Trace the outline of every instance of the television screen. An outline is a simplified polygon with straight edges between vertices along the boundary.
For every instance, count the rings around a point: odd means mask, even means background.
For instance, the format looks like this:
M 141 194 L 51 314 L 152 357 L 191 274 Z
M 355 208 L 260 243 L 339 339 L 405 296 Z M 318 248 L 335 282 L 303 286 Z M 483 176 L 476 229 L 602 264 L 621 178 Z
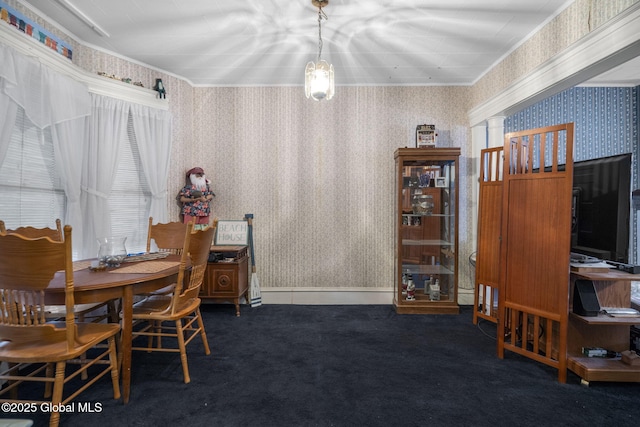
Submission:
M 629 259 L 631 179 L 631 153 L 615 156 L 578 162 L 574 163 L 573 183 L 572 230 L 572 251 L 605 260 L 627 263 Z

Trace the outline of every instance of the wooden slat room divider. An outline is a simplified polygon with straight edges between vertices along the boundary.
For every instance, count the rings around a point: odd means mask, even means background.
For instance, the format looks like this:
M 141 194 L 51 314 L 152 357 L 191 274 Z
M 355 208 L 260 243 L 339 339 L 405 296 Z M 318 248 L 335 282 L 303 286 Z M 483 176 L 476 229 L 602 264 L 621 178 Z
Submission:
M 497 298 L 499 284 L 500 262 L 500 241 L 503 185 L 503 146 L 481 150 L 478 214 L 477 246 L 475 276 L 474 309 L 473 323 L 477 324 L 479 318 L 485 319 L 495 323 L 497 319 Z
M 573 123 L 505 134 L 504 176 L 501 230 L 502 242 L 500 250 L 499 309 L 497 327 L 498 342 L 497 347 L 498 357 L 503 358 L 505 349 L 525 356 L 558 369 L 558 382 L 566 383 L 567 369 L 567 336 L 572 184 L 573 166 Z

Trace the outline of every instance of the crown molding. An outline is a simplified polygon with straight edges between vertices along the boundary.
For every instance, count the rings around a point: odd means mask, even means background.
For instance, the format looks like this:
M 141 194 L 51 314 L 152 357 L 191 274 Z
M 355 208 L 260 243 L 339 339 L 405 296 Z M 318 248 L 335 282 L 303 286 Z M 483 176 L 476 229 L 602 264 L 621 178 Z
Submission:
M 28 36 L 12 27 L 4 21 L 0 20 L 0 42 L 13 48 L 20 53 L 36 60 L 51 69 L 86 85 L 89 92 L 118 99 L 125 101 L 150 107 L 161 110 L 168 110 L 168 102 L 157 98 L 157 93 L 153 90 L 137 86 L 87 72 L 74 64 L 69 60 L 33 38 Z
M 583 82 L 640 55 L 640 3 L 636 3 L 604 25 L 588 34 L 554 57 L 535 69 L 480 105 L 471 109 L 468 116 L 470 126 L 475 126 L 494 116 L 508 116 L 553 95 Z

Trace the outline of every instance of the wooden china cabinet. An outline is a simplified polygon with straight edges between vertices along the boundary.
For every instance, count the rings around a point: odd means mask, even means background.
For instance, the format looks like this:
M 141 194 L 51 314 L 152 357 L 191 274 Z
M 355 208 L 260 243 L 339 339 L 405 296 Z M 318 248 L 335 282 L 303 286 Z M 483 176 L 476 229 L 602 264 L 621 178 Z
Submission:
M 458 267 L 458 178 L 460 148 L 399 148 L 395 153 L 396 193 L 395 216 L 395 257 L 394 306 L 398 313 L 415 314 L 459 314 L 457 299 Z

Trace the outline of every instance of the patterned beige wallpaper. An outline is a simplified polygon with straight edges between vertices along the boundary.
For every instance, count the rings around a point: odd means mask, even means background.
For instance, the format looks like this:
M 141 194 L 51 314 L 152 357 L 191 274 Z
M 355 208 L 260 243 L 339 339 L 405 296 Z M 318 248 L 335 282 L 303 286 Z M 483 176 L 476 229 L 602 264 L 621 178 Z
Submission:
M 415 126 L 424 123 L 435 124 L 439 134 L 439 145 L 462 147 L 460 194 L 460 288 L 473 288 L 473 272 L 467 260 L 473 250 L 470 208 L 472 158 L 467 113 L 470 108 L 483 102 L 569 45 L 640 0 L 576 0 L 572 5 L 471 87 L 338 87 L 332 102 L 320 103 L 306 100 L 301 87 L 269 88 L 194 88 L 181 79 L 81 45 L 69 38 L 74 50 L 74 64 L 93 73 L 101 71 L 141 82 L 151 88 L 156 78 L 162 78 L 168 91 L 167 101 L 173 117 L 172 167 L 168 179 L 171 194 L 167 201 L 172 219 L 177 219 L 179 210 L 173 198 L 184 182 L 184 171 L 195 165 L 203 166 L 215 190 L 214 216 L 224 219 L 241 219 L 246 212 L 255 214 L 256 261 L 262 287 L 358 287 L 389 288 L 393 282 L 393 206 L 394 174 L 393 153 L 396 148 L 414 144 Z M 16 0 L 7 0 L 8 4 L 36 20 L 60 37 L 67 39 L 65 35 L 25 9 Z
M 302 87 L 274 88 L 196 89 L 194 105 L 194 139 L 181 146 L 198 154 L 216 192 L 215 213 L 219 218 L 239 220 L 246 212 L 255 214 L 256 259 L 262 287 L 391 287 L 393 282 L 393 236 L 394 170 L 393 153 L 396 148 L 415 145 L 415 126 L 424 123 L 436 123 L 440 145 L 462 147 L 466 157 L 470 154 L 469 131 L 466 125 L 466 116 L 469 88 L 452 87 L 440 88 L 363 87 L 339 88 L 332 102 L 322 103 L 306 100 Z M 465 258 L 472 251 L 465 243 L 469 234 L 468 219 L 461 223 L 461 252 Z M 463 161 L 461 176 L 466 176 L 466 166 Z M 468 274 L 461 282 L 472 283 Z M 464 216 L 470 214 L 462 203 Z M 462 200 L 466 197 L 468 191 L 462 191 Z

